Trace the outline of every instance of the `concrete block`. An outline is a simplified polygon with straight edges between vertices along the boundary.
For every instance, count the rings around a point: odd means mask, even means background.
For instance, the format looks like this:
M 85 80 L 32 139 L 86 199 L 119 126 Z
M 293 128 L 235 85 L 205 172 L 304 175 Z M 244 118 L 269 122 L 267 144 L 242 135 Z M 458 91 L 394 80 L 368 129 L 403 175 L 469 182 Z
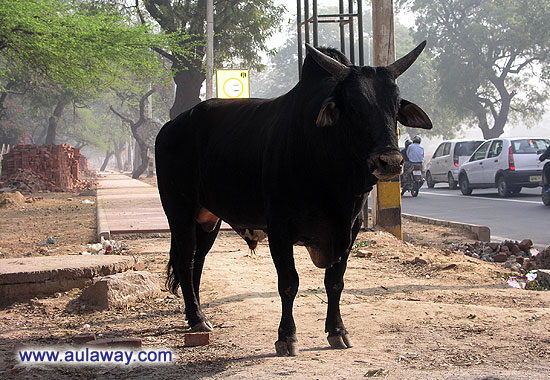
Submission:
M 94 255 L 86 256 L 61 255 L 57 256 L 49 256 L 28 258 L 4 259 L 0 267 L 0 307 L 8 305 L 16 301 L 25 301 L 35 297 L 49 296 L 59 292 L 64 292 L 74 288 L 82 288 L 90 285 L 95 277 L 108 275 L 132 269 L 135 264 L 135 258 L 126 256 Z
M 143 271 L 135 271 L 115 274 L 101 278 L 92 285 L 86 288 L 81 295 L 80 300 L 93 307 L 101 309 L 106 309 L 125 306 L 143 299 L 156 297 L 162 292 L 157 281 L 157 276 L 149 272 Z

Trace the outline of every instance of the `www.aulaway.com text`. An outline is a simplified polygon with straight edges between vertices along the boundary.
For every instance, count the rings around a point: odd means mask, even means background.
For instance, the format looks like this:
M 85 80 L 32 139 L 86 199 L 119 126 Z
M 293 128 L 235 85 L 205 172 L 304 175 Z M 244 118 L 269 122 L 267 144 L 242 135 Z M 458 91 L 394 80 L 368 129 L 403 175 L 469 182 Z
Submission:
M 134 364 L 164 364 L 171 363 L 174 358 L 171 350 L 155 350 L 157 349 L 143 350 L 109 349 L 103 349 L 86 347 L 78 349 L 58 349 L 30 348 L 20 349 L 17 353 L 17 360 L 22 364 L 64 364 L 68 365 L 83 364 L 89 365 L 100 364 L 111 364 L 128 366 Z

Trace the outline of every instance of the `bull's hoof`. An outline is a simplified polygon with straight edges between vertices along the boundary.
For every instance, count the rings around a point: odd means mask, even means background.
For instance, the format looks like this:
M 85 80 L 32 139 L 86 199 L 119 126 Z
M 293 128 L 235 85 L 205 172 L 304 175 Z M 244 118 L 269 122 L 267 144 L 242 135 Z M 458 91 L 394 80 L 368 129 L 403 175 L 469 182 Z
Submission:
M 213 328 L 211 324 L 206 320 L 198 323 L 191 327 L 191 331 L 194 332 L 212 332 L 213 330 Z
M 346 333 L 342 335 L 329 336 L 327 339 L 332 349 L 342 349 L 349 348 L 353 347 L 353 344 L 349 336 L 350 335 Z
M 297 355 L 299 351 L 297 347 L 297 341 L 293 338 L 286 338 L 286 340 L 282 341 L 283 340 L 278 340 L 275 344 L 276 352 L 278 356 L 295 356 Z

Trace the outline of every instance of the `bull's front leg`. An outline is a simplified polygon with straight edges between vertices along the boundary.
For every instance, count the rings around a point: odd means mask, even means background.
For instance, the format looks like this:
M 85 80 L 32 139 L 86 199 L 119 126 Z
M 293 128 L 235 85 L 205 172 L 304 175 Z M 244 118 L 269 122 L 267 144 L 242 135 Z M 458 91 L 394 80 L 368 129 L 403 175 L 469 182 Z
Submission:
M 278 289 L 282 305 L 282 314 L 278 332 L 278 339 L 275 344 L 276 352 L 278 356 L 294 356 L 298 353 L 295 323 L 293 317 L 293 303 L 297 293 L 299 284 L 299 278 L 295 266 L 293 254 L 293 244 L 285 228 L 271 228 L 268 229 L 270 251 L 275 265 L 278 277 Z
M 362 218 L 357 218 L 353 226 L 350 246 L 342 256 L 341 261 L 335 264 L 326 270 L 324 282 L 328 300 L 327 314 L 325 326 L 325 330 L 328 334 L 328 340 L 331 348 L 349 348 L 353 346 L 352 342 L 342 320 L 339 305 L 344 285 L 344 276 L 351 248 L 360 229 L 362 222 Z
M 342 257 L 341 261 L 328 268 L 325 273 L 325 285 L 328 301 L 327 314 L 325 326 L 325 330 L 328 334 L 328 342 L 332 348 L 347 348 L 352 347 L 352 342 L 342 320 L 339 305 L 342 291 L 344 287 L 343 275 L 346 269 L 349 252 Z

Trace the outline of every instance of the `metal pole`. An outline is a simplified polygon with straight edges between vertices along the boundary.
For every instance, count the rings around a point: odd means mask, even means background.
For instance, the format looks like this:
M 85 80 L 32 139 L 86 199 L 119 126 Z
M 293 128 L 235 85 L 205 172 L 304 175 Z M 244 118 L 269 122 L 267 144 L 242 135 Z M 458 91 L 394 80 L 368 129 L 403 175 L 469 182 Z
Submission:
M 362 66 L 365 64 L 364 59 L 364 48 L 363 41 L 364 43 L 363 28 L 363 15 L 362 0 L 357 0 L 358 10 L 358 31 L 359 53 L 359 65 Z
M 214 33 L 213 10 L 213 0 L 206 0 L 206 9 L 207 31 L 207 40 L 206 63 L 206 98 L 209 99 L 213 97 L 213 85 L 212 81 L 213 77 L 214 56 L 213 41 Z
M 340 17 L 340 21 L 339 25 L 340 31 L 340 48 L 342 53 L 344 54 L 346 53 L 345 42 L 345 29 L 343 21 L 344 21 L 344 17 Z M 344 13 L 344 0 L 339 0 L 339 13 L 342 14 Z
M 301 79 L 302 72 L 303 52 L 302 47 L 303 41 L 302 43 L 301 22 L 301 0 L 297 0 L 297 25 L 298 47 L 298 63 L 299 79 Z
M 304 0 L 304 9 L 305 37 L 305 41 L 306 43 L 310 43 L 309 28 L 309 2 L 308 0 Z
M 354 23 L 352 13 L 353 15 L 353 0 L 349 0 L 348 5 L 349 3 L 349 7 L 348 11 L 350 15 L 349 18 L 349 31 L 350 53 L 350 60 L 354 65 L 355 63 L 355 59 L 354 38 Z
M 318 15 L 317 4 L 317 0 L 313 0 L 313 41 L 314 47 L 318 47 Z

